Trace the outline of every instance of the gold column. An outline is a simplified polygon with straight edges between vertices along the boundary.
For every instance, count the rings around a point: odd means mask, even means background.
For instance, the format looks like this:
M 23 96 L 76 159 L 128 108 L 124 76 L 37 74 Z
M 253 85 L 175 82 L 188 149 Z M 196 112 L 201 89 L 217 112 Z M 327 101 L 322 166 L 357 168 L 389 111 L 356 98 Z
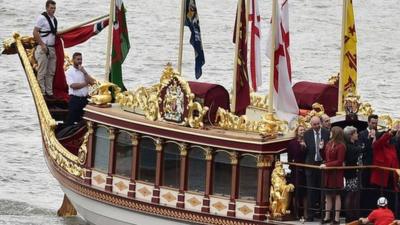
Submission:
M 112 175 L 115 171 L 115 129 L 113 128 L 109 128 L 109 138 L 110 142 L 109 147 L 109 155 L 108 170 L 108 174 L 107 174 L 105 190 L 107 191 L 112 192 L 112 184 L 113 180 L 112 179 Z
M 231 217 L 235 217 L 237 215 L 235 214 L 236 208 L 236 204 L 235 202 L 238 196 L 238 171 L 239 173 L 238 166 L 238 156 L 237 152 L 232 152 L 230 157 L 231 157 L 232 172 L 231 175 L 231 192 L 229 205 L 227 215 Z
M 274 160 L 274 157 L 271 155 L 259 155 L 257 161 L 258 174 L 257 179 L 257 190 L 256 205 L 254 211 L 253 219 L 255 220 L 264 221 L 266 218 L 267 208 L 269 199 L 270 185 L 270 181 L 271 167 Z
M 162 169 L 163 156 L 162 152 L 163 148 L 163 140 L 160 138 L 159 137 L 156 141 L 157 163 L 156 161 L 156 174 L 155 181 L 154 185 L 153 196 L 151 201 L 158 204 L 160 201 L 159 197 L 160 195 L 160 188 L 162 176 Z
M 139 152 L 138 146 L 140 137 L 139 136 L 137 133 L 133 133 L 131 134 L 132 152 L 131 173 L 130 182 L 129 184 L 128 197 L 135 198 L 136 194 L 136 183 L 135 181 L 137 176 L 138 162 L 138 155 L 139 157 L 138 150 Z
M 210 211 L 210 200 L 209 195 L 211 194 L 212 188 L 212 165 L 213 161 L 212 148 L 208 147 L 206 151 L 206 181 L 205 192 L 203 201 L 203 205 L 201 211 L 209 213 Z
M 91 169 L 93 165 L 93 136 L 95 125 L 92 121 L 87 121 L 88 132 L 89 136 L 88 135 L 87 150 L 87 157 L 85 167 L 84 182 L 89 185 L 91 185 L 91 179 L 92 171 Z
M 187 188 L 187 144 L 185 143 L 181 143 L 180 146 L 180 171 L 180 184 L 178 197 L 177 206 L 179 208 L 184 208 L 185 196 L 185 191 Z

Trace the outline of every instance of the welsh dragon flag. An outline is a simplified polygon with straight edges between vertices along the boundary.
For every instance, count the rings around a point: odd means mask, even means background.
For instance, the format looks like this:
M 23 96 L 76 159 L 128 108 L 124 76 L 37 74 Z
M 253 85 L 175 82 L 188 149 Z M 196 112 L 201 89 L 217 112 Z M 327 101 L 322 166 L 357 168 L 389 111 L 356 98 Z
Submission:
M 110 71 L 109 81 L 117 85 L 124 91 L 126 89 L 123 83 L 122 76 L 122 65 L 129 51 L 130 47 L 128 32 L 126 21 L 125 12 L 125 8 L 122 0 L 116 0 L 115 5 L 115 13 L 113 16 L 113 38 L 111 66 L 111 73 Z

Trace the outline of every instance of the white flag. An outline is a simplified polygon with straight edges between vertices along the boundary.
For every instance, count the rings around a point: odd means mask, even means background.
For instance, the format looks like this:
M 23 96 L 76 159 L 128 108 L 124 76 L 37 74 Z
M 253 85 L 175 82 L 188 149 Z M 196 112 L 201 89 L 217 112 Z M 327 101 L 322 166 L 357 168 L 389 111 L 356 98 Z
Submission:
M 271 47 L 271 38 L 275 41 L 274 62 L 274 80 L 269 82 L 274 82 L 274 87 L 273 96 L 275 108 L 277 112 L 278 117 L 290 121 L 299 114 L 299 110 L 292 87 L 291 78 L 291 63 L 289 51 L 290 44 L 289 37 L 289 27 L 288 0 L 277 0 L 276 16 L 275 23 L 276 31 L 275 37 L 268 38 L 269 41 L 267 49 Z M 266 55 L 270 57 L 270 53 Z
M 257 88 L 261 86 L 262 82 L 261 66 L 260 45 L 261 30 L 260 25 L 260 16 L 258 4 L 258 0 L 250 0 L 250 13 L 249 17 L 251 33 L 250 50 L 250 69 L 251 73 L 252 89 L 257 92 Z

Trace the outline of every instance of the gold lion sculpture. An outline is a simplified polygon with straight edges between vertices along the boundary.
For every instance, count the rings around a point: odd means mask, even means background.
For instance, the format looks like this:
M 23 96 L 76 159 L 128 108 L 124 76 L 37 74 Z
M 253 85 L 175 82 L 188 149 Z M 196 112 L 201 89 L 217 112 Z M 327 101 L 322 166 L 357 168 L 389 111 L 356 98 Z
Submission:
M 275 167 L 272 173 L 271 180 L 270 199 L 271 207 L 271 217 L 274 219 L 279 219 L 283 216 L 290 213 L 289 209 L 290 196 L 290 192 L 294 192 L 294 186 L 291 184 L 287 184 L 283 167 L 282 163 L 278 160 L 275 164 Z

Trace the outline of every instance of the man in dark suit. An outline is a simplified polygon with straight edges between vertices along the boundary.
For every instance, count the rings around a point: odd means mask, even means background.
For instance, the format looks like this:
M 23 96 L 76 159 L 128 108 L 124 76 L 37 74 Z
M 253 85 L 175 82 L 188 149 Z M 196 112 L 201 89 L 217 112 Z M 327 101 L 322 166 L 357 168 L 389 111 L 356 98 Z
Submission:
M 363 155 L 362 157 L 363 165 L 371 165 L 372 163 L 373 155 L 372 146 L 372 142 L 374 137 L 377 137 L 377 132 L 378 116 L 374 114 L 371 114 L 368 118 L 368 127 L 364 130 L 359 133 L 359 141 L 360 143 L 363 147 Z
M 311 129 L 307 130 L 304 134 L 304 141 L 306 145 L 306 156 L 305 163 L 310 165 L 314 165 L 318 166 L 322 164 L 325 144 L 329 141 L 330 132 L 324 128 L 321 127 L 321 119 L 317 116 L 313 116 L 310 121 L 311 125 Z M 321 188 L 321 173 L 319 169 L 306 169 L 306 182 L 308 187 Z M 307 193 L 308 197 L 307 198 L 309 208 L 317 208 L 317 204 L 320 200 L 320 191 L 307 188 Z M 309 209 L 307 221 L 313 221 L 314 217 L 314 211 Z M 322 203 L 319 204 L 322 205 Z
M 373 153 L 372 144 L 375 137 L 375 140 L 378 136 L 377 128 L 378 122 L 378 116 L 372 113 L 368 118 L 368 127 L 364 130 L 359 133 L 359 142 L 363 149 L 362 157 L 362 161 L 363 165 L 367 166 L 368 165 L 372 165 Z M 374 203 L 373 199 L 376 199 L 380 193 L 377 193 L 372 190 L 362 190 L 362 196 L 370 196 L 366 198 L 361 198 L 361 202 L 360 205 L 367 209 L 373 208 L 375 203 Z M 369 169 L 362 170 L 362 188 L 371 188 L 370 182 L 370 175 L 371 173 Z M 361 212 L 364 216 L 368 214 L 369 210 Z

